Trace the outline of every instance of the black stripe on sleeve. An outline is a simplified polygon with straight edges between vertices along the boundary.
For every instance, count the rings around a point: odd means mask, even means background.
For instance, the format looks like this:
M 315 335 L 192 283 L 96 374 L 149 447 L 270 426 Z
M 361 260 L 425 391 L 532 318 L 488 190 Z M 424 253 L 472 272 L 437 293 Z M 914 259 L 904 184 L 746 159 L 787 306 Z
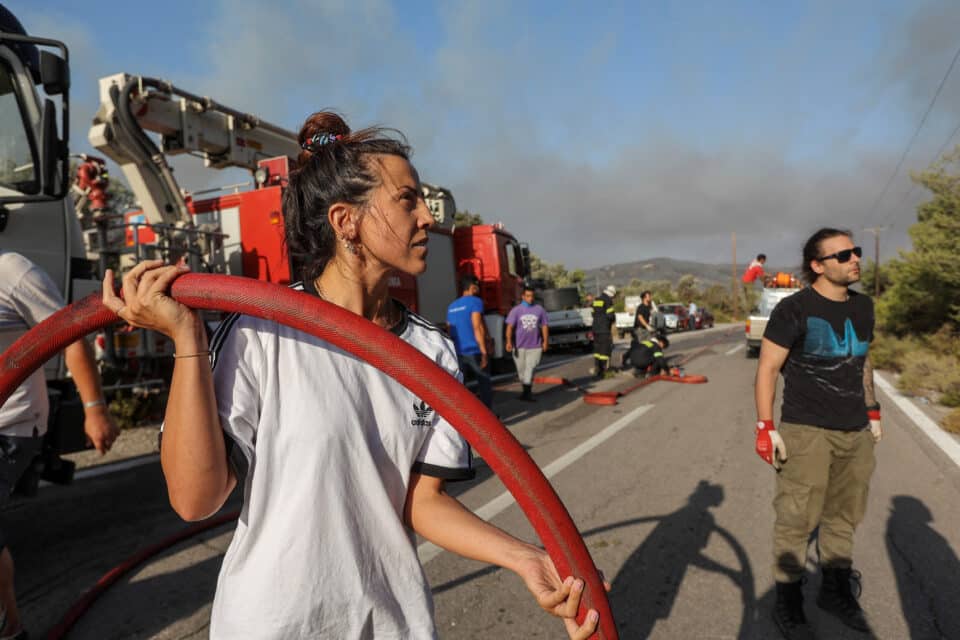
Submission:
M 411 469 L 412 472 L 427 476 L 439 478 L 450 481 L 462 481 L 474 479 L 476 472 L 472 467 L 468 468 L 456 468 L 446 467 L 420 462 L 415 462 Z
M 229 315 L 216 329 L 211 339 L 209 348 L 210 352 L 211 368 L 215 370 L 218 359 L 219 352 L 233 327 L 240 318 L 240 314 L 235 312 Z
M 249 470 L 249 463 L 241 448 L 230 435 L 223 431 L 226 451 L 228 462 L 233 469 L 237 478 L 238 483 L 242 488 Z

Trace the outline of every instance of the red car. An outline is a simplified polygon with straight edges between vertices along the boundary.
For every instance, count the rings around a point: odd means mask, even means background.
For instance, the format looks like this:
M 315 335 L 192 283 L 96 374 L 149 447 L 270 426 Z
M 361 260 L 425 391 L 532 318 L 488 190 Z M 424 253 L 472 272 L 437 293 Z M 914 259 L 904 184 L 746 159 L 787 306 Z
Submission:
M 714 327 L 715 322 L 713 314 L 707 309 L 700 307 L 694 317 L 695 323 L 695 329 L 701 329 L 710 328 Z

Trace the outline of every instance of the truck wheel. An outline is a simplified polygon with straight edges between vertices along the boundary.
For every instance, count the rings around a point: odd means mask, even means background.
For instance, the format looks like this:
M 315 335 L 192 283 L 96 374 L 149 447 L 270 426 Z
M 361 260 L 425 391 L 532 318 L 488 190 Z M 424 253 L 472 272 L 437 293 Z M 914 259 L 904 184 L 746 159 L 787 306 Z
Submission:
M 747 346 L 745 353 L 747 359 L 754 359 L 759 357 L 760 349 L 757 347 Z

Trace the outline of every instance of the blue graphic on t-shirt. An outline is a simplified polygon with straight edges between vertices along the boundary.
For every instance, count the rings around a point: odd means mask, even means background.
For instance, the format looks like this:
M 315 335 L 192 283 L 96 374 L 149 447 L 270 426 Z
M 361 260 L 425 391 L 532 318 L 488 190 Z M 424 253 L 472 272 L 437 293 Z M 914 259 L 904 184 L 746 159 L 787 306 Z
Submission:
M 807 330 L 804 345 L 804 353 L 820 357 L 829 357 L 833 358 L 855 356 L 866 356 L 868 352 L 869 342 L 860 340 L 857 335 L 851 319 L 846 319 L 844 325 L 844 337 L 839 337 L 828 321 L 817 317 L 807 317 Z

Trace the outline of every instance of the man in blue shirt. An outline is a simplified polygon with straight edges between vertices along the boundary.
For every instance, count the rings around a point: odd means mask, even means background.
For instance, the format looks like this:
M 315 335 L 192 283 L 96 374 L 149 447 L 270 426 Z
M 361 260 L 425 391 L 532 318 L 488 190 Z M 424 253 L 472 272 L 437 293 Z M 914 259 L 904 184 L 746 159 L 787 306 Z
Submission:
M 467 275 L 461 282 L 462 296 L 448 305 L 447 318 L 450 334 L 455 346 L 462 372 L 471 372 L 478 381 L 478 397 L 488 408 L 492 406 L 492 390 L 491 379 L 488 369 L 487 333 L 483 318 L 483 302 L 479 296 L 480 290 L 479 280 L 475 276 Z

